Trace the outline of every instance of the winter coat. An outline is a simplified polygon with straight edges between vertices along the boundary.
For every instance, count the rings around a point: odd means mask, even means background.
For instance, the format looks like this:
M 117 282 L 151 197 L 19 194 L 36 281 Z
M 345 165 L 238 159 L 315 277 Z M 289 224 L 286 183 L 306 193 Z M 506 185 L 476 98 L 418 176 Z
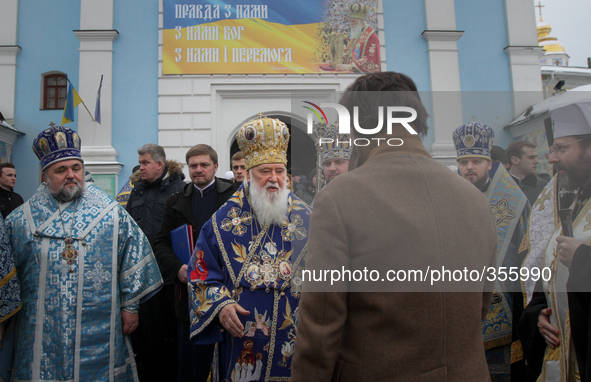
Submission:
M 402 135 L 397 128 L 391 136 L 405 138 L 402 147 L 354 147 L 349 172 L 338 176 L 316 195 L 309 233 L 306 270 L 352 270 L 357 269 L 378 270 L 384 279 L 388 270 L 440 269 L 443 263 L 447 269 L 481 269 L 494 261 L 496 249 L 496 232 L 490 208 L 484 196 L 477 188 L 432 159 L 418 136 Z M 299 318 L 291 378 L 291 382 L 366 381 L 490 381 L 483 345 L 481 322 L 489 308 L 492 293 L 485 290 L 484 281 L 470 286 L 472 292 L 437 292 L 444 287 L 440 285 L 432 292 L 418 292 L 421 282 L 400 282 L 398 288 L 406 288 L 413 293 L 341 292 L 308 292 L 316 283 L 311 283 L 309 277 L 303 284 L 303 291 L 298 309 Z M 397 283 L 373 283 L 345 282 L 345 286 L 354 291 L 372 287 L 383 292 Z
M 126 208 L 127 212 L 131 215 L 147 237 L 152 247 L 158 233 L 164 212 L 165 203 L 169 196 L 181 190 L 186 184 L 182 179 L 182 164 L 176 161 L 171 160 L 167 160 L 165 168 L 162 175 L 153 182 L 148 182 L 141 180 L 139 170 L 131 176 L 135 180 L 134 188 L 131 192 Z

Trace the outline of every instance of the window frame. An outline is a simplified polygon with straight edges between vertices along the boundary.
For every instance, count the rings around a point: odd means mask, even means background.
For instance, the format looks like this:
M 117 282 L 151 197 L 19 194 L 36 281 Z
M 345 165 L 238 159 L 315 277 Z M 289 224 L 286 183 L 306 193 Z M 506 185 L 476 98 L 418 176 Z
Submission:
M 42 74 L 41 89 L 41 97 L 40 101 L 41 105 L 40 110 L 63 110 L 65 106 L 65 102 L 67 97 L 67 90 L 68 86 L 67 79 L 67 75 L 62 72 L 55 71 L 46 73 Z M 52 100 L 55 102 L 55 107 L 48 107 L 48 101 Z M 56 85 L 49 85 L 48 83 L 50 79 L 56 79 Z M 49 89 L 55 89 L 54 96 L 49 96 L 48 93 Z M 59 95 L 61 89 L 65 89 L 65 94 L 62 98 Z M 66 83 L 62 84 L 58 84 L 59 79 L 64 79 Z M 63 99 L 63 103 L 60 108 L 60 103 Z

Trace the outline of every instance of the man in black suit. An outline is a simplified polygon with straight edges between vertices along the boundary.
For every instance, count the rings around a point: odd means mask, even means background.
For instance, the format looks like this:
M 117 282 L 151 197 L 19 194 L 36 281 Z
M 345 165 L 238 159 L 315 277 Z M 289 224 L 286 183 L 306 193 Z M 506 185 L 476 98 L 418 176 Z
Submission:
M 160 230 L 156 238 L 154 249 L 162 274 L 175 279 L 176 287 L 175 312 L 179 321 L 178 358 L 178 382 L 190 381 L 205 382 L 208 376 L 213 353 L 213 345 L 193 345 L 189 339 L 189 330 L 190 326 L 188 308 L 187 281 L 187 265 L 180 261 L 173 252 L 170 232 L 175 229 L 185 224 L 192 225 L 194 241 L 198 238 L 201 228 L 209 220 L 213 213 L 227 201 L 236 190 L 235 184 L 231 181 L 215 177 L 215 173 L 218 167 L 218 159 L 216 151 L 208 145 L 200 144 L 193 147 L 187 152 L 186 157 L 190 177 L 192 181 L 181 190 L 168 198 L 165 207 Z
M 17 207 L 24 203 L 23 198 L 13 190 L 16 182 L 16 173 L 15 166 L 11 163 L 8 162 L 0 164 L 0 211 L 4 219 Z
M 513 179 L 518 185 L 533 206 L 537 198 L 548 182 L 537 176 L 537 166 L 539 162 L 536 146 L 531 142 L 523 140 L 519 140 L 511 143 L 505 152 L 506 157 L 506 161 L 509 165 L 508 170 Z

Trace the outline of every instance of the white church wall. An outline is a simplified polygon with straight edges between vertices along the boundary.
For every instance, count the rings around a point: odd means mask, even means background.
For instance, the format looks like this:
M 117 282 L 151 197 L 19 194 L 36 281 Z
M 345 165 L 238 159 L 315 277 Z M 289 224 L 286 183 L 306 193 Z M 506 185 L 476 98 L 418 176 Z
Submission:
M 231 168 L 229 157 L 231 146 L 238 128 L 246 121 L 257 116 L 260 111 L 265 114 L 282 115 L 286 120 L 291 115 L 299 113 L 305 119 L 304 111 L 292 111 L 292 94 L 296 93 L 301 97 L 331 94 L 335 91 L 343 91 L 359 74 L 324 74 L 294 75 L 271 74 L 227 75 L 163 75 L 162 67 L 163 35 L 163 2 L 160 0 L 159 31 L 159 43 L 158 118 L 159 124 L 158 143 L 164 147 L 167 153 L 167 157 L 185 164 L 185 154 L 192 145 L 202 143 L 209 144 L 217 151 L 219 160 L 218 177 Z M 382 70 L 386 70 L 385 40 L 383 26 L 384 20 L 380 1 L 378 19 L 382 65 Z M 188 169 L 184 165 L 184 171 L 188 176 Z

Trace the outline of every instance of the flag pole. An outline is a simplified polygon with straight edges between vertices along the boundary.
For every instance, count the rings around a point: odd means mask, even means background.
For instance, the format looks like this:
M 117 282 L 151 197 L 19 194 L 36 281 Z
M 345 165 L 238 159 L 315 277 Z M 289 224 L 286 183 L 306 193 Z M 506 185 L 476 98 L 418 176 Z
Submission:
M 84 102 L 81 97 L 79 97 L 81 102 L 82 103 L 89 114 L 89 115 L 94 122 L 96 122 L 96 121 L 93 116 Z M 71 83 L 68 77 L 66 75 L 66 78 L 70 83 L 71 85 Z M 72 87 L 74 87 L 73 85 L 72 83 Z
M 80 98 L 81 102 L 84 106 L 91 118 L 95 123 L 96 121 L 91 113 L 85 104 L 81 97 Z

